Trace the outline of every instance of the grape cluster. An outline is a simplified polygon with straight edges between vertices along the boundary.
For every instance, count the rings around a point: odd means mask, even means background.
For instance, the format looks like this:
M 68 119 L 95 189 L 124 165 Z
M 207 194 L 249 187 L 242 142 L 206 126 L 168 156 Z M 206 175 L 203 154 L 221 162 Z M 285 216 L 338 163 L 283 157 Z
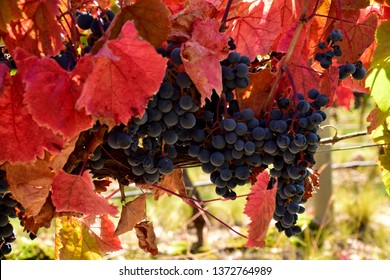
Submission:
M 14 232 L 13 227 L 8 218 L 16 218 L 17 216 L 15 211 L 15 207 L 22 208 L 18 202 L 14 200 L 10 192 L 8 192 L 8 185 L 5 179 L 5 171 L 0 170 L 0 215 L 0 259 L 3 259 L 5 255 L 11 253 L 12 249 L 12 245 L 11 243 L 15 241 L 16 235 Z
M 363 80 L 366 75 L 366 70 L 363 66 L 361 61 L 358 61 L 358 62 L 354 64 L 352 63 L 348 63 L 344 65 L 339 66 L 339 79 L 342 80 L 346 79 L 347 78 L 348 78 L 351 74 L 353 78 L 357 80 Z
M 299 214 L 306 210 L 303 206 L 305 189 L 304 182 L 309 173 L 307 168 L 314 164 L 314 156 L 320 139 L 317 133 L 320 123 L 326 119 L 326 114 L 321 110 L 329 101 L 327 96 L 314 89 L 310 90 L 307 94 L 310 100 L 306 100 L 302 94 L 297 93 L 294 98 L 282 97 L 275 103 L 272 110 L 266 113 L 260 118 L 256 118 L 254 112 L 248 108 L 240 110 L 235 94 L 235 88 L 244 88 L 249 85 L 250 59 L 232 50 L 221 63 L 222 71 L 223 90 L 221 95 L 214 91 L 203 107 L 199 107 L 200 94 L 188 75 L 183 69 L 180 44 L 172 42 L 165 48 L 158 49 L 159 53 L 168 59 L 167 72 L 159 90 L 149 102 L 143 116 L 132 118 L 126 125 L 122 124 L 113 128 L 106 134 L 102 145 L 98 147 L 87 162 L 93 173 L 103 175 L 109 158 L 114 158 L 127 167 L 126 178 L 139 184 L 155 184 L 160 180 L 162 175 L 171 173 L 175 167 L 200 166 L 205 173 L 210 174 L 210 180 L 216 185 L 215 192 L 225 198 L 235 199 L 236 195 L 235 188 L 240 185 L 244 185 L 254 179 L 259 172 L 269 167 L 271 178 L 278 178 L 277 203 L 274 217 L 277 228 L 288 236 L 298 233 L 302 229 L 295 225 Z
M 191 141 L 200 142 L 204 140 L 205 134 L 203 130 L 196 127 L 198 117 L 195 115 L 198 111 L 199 107 L 193 95 L 194 89 L 193 83 L 186 72 L 182 71 L 178 71 L 178 66 L 182 64 L 180 53 L 180 47 L 173 44 L 174 48 L 170 46 L 166 49 L 160 50 L 166 56 L 170 58 L 167 74 L 159 90 L 148 103 L 146 110 L 142 117 L 134 118 L 125 126 L 123 125 L 115 127 L 107 134 L 107 142 L 102 148 L 108 152 L 121 149 L 127 157 L 127 163 L 131 171 L 132 179 L 138 182 L 142 182 L 148 184 L 153 184 L 159 181 L 162 175 L 172 173 L 174 165 L 173 161 L 178 155 L 177 149 L 188 149 Z M 97 148 L 93 157 L 89 158 L 90 167 L 94 170 L 98 170 L 104 167 L 104 158 L 101 157 L 102 153 L 101 148 Z
M 342 41 L 342 35 L 341 31 L 337 30 L 332 30 L 327 39 L 327 44 L 324 42 L 319 42 L 318 47 L 323 52 L 317 52 L 314 58 L 315 60 L 320 62 L 321 67 L 325 69 L 329 69 L 332 64 L 332 60 L 334 57 L 341 56 L 342 52 L 339 45 L 335 43 L 341 41 Z M 339 70 L 339 79 L 342 80 L 348 78 L 351 74 L 354 79 L 358 80 L 362 80 L 366 75 L 366 70 L 362 65 L 361 61 L 354 63 L 347 63 L 343 65 L 338 66 Z
M 338 30 L 332 30 L 328 37 L 327 38 L 327 45 L 325 42 L 321 42 L 318 44 L 318 48 L 323 51 L 321 52 L 317 52 L 314 59 L 320 62 L 321 67 L 325 69 L 329 69 L 332 64 L 332 59 L 336 56 L 341 56 L 342 52 L 339 45 L 335 44 L 337 43 L 335 42 L 342 41 L 342 33 Z
M 278 184 L 276 198 L 276 206 L 274 214 L 277 229 L 284 232 L 289 237 L 301 232 L 301 228 L 296 225 L 298 214 L 304 213 L 305 209 L 302 203 L 306 202 L 304 197 L 305 191 L 305 180 L 309 175 L 308 167 L 315 165 L 314 156 L 319 144 L 320 138 L 317 133 L 319 126 L 326 118 L 325 112 L 321 110 L 321 107 L 326 106 L 329 100 L 327 96 L 312 88 L 308 93 L 309 101 L 304 99 L 303 95 L 298 94 L 298 98 L 297 102 L 287 98 L 280 98 L 277 103 L 278 107 L 274 109 L 270 112 L 270 121 L 269 125 L 273 135 L 268 145 L 264 144 L 264 151 L 273 156 L 273 161 L 271 166 L 270 175 L 278 178 Z
M 89 30 L 91 34 L 89 35 L 88 40 L 88 45 L 85 49 L 85 52 L 89 52 L 89 51 L 97 40 L 101 37 L 106 30 L 107 30 L 115 16 L 115 14 L 113 11 L 106 9 L 99 14 L 98 17 L 94 18 L 91 13 L 87 12 L 76 12 L 76 22 L 78 27 L 83 30 Z

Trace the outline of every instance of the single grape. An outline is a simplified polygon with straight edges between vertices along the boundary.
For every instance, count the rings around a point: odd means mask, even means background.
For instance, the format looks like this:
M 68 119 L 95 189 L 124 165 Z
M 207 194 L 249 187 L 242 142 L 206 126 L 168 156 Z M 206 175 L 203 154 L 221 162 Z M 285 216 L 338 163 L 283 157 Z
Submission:
M 342 35 L 341 31 L 337 30 L 332 30 L 329 35 L 327 39 L 328 44 L 329 43 L 331 42 L 333 44 L 338 41 L 342 41 Z
M 163 127 L 162 129 L 161 123 L 154 121 L 149 124 L 148 127 L 147 126 L 149 136 L 156 137 L 160 136 L 162 132 Z
M 243 63 L 238 63 L 240 64 L 237 64 L 234 70 L 235 72 L 236 77 L 240 78 L 244 78 L 248 75 L 249 71 L 249 69 L 247 65 Z
M 169 83 L 167 82 L 163 82 L 165 83 L 162 83 L 159 90 L 157 94 L 162 98 L 166 99 L 170 99 L 173 95 L 174 94 L 174 90 L 173 86 Z
M 163 158 L 161 159 L 160 159 L 157 165 L 157 167 L 160 173 L 164 174 L 168 174 L 172 172 L 174 166 L 172 161 L 168 158 Z
M 247 133 L 248 129 L 246 124 L 242 122 L 240 122 L 236 124 L 235 133 L 239 136 L 243 136 Z
M 267 141 L 266 141 L 263 148 L 266 153 L 271 154 L 275 153 L 277 151 L 278 147 L 274 140 L 269 140 Z
M 242 78 L 235 78 L 234 83 L 235 81 L 235 83 L 238 88 L 244 88 L 248 87 L 248 86 L 250 82 L 250 81 L 249 77 L 246 77 Z
M 174 48 L 171 52 L 170 54 L 170 58 L 176 65 L 180 65 L 184 62 L 182 62 L 181 53 L 180 47 L 176 47 L 178 48 Z
M 363 67 L 359 68 L 357 68 L 355 72 L 352 75 L 353 78 L 357 80 L 361 80 L 365 78 L 366 74 L 366 69 Z
M 192 81 L 191 79 L 186 72 L 181 72 L 177 74 L 176 79 L 177 84 L 182 88 L 188 88 L 192 85 Z
M 227 61 L 232 64 L 234 64 L 238 63 L 241 57 L 239 53 L 234 51 L 228 54 Z
M 190 129 L 194 127 L 196 123 L 196 118 L 193 113 L 189 113 L 191 112 L 187 113 L 186 113 L 182 116 L 180 116 L 179 121 L 181 126 L 186 129 Z
M 167 113 L 166 113 L 163 118 L 164 123 L 169 127 L 172 127 L 176 125 L 179 121 L 179 117 L 176 113 L 175 111 L 171 111 Z
M 213 147 L 217 149 L 220 149 L 221 150 L 225 148 L 226 144 L 226 142 L 224 136 L 220 135 L 216 135 L 212 137 L 212 142 L 211 142 Z
M 228 80 L 230 81 L 234 80 L 236 76 L 234 71 L 235 70 L 231 68 L 226 66 L 222 66 L 222 76 L 224 80 Z
M 221 125 L 224 130 L 229 131 L 233 131 L 236 127 L 236 121 L 234 119 L 226 118 L 228 119 L 224 119 L 221 121 Z
M 248 167 L 246 166 L 240 166 L 236 168 L 235 172 L 235 176 L 239 179 L 244 180 L 248 179 L 250 175 L 250 171 Z
M 77 24 L 81 29 L 86 30 L 90 29 L 91 24 L 93 20 L 93 18 L 91 14 L 87 12 L 81 12 L 77 17 L 76 22 Z
M 243 119 L 248 121 L 254 118 L 254 113 L 252 109 L 248 108 L 244 109 L 241 113 L 241 115 Z
M 320 63 L 321 67 L 325 69 L 329 69 L 332 64 L 332 60 L 327 57 L 323 57 L 320 61 Z
M 236 143 L 236 142 L 238 138 L 237 134 L 236 133 L 232 131 L 233 132 L 229 132 L 225 134 L 225 140 L 227 144 L 232 144 Z
M 323 42 L 319 42 L 318 44 L 318 48 L 322 50 L 326 48 L 326 44 Z
M 160 175 L 159 171 L 157 171 L 151 174 L 149 173 L 145 173 L 143 174 L 143 178 L 146 184 L 153 184 L 157 183 L 160 177 Z
M 185 95 L 183 96 L 181 96 L 179 103 L 179 104 L 182 109 L 187 110 L 191 109 L 193 105 L 193 100 L 191 96 Z
M 115 13 L 111 10 L 106 9 L 105 12 L 105 13 L 107 17 L 110 22 L 114 19 L 115 15 Z
M 321 94 L 319 95 L 318 95 L 315 101 L 318 106 L 321 107 L 326 106 L 328 104 L 329 100 L 328 96 L 324 95 L 325 94 Z
M 316 53 L 315 57 L 313 58 L 317 61 L 321 61 L 324 57 L 325 56 L 321 53 Z
M 210 151 L 209 151 L 205 149 L 204 149 L 200 151 L 198 155 L 198 158 L 201 163 L 206 163 L 210 161 Z
M 173 129 L 169 129 L 163 133 L 163 139 L 167 145 L 173 145 L 177 142 L 178 138 L 178 134 Z
M 220 175 L 221 179 L 225 181 L 229 181 L 232 177 L 232 173 L 230 169 L 225 168 L 220 171 Z
M 213 152 L 210 156 L 210 161 L 213 165 L 217 167 L 222 166 L 225 161 L 225 157 L 224 157 L 223 153 L 219 152 Z

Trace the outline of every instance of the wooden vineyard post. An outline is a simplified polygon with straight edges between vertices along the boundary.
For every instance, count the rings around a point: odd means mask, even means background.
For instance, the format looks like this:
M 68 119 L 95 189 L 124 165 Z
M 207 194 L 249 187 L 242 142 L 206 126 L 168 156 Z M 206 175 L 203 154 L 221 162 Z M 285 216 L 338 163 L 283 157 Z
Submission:
M 332 178 L 332 157 L 330 151 L 324 152 L 330 149 L 329 146 L 323 145 L 318 148 L 318 152 L 316 153 L 315 158 L 316 163 L 314 168 L 320 172 L 320 188 L 316 190 L 316 192 L 313 197 L 314 217 L 313 222 L 317 225 L 321 227 L 325 225 L 330 223 L 332 219 Z M 320 135 L 323 138 L 331 136 L 330 129 L 325 128 Z M 328 125 L 329 123 L 328 119 L 324 123 L 324 125 Z

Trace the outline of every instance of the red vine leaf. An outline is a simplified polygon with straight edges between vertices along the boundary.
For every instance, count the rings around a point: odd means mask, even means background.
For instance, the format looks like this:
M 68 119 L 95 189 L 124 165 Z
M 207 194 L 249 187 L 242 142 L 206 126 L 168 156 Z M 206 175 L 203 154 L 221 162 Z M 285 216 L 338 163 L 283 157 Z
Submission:
M 169 174 L 164 175 L 162 181 L 156 184 L 164 188 L 173 192 L 178 192 L 178 194 L 184 197 L 186 196 L 186 192 L 185 187 L 183 176 L 183 170 L 181 169 L 175 169 Z M 156 200 L 162 195 L 165 193 L 169 196 L 171 196 L 171 194 L 159 188 L 153 188 L 153 185 L 152 187 L 152 192 L 155 200 Z
M 64 171 L 60 170 L 53 180 L 52 189 L 52 199 L 58 213 L 59 212 L 76 212 L 91 215 L 107 214 L 114 215 L 118 214 L 117 207 L 110 205 L 106 199 L 94 192 L 94 185 L 91 176 L 88 172 L 84 172 L 82 176 L 79 176 L 65 173 Z
M 15 20 L 20 18 L 21 17 L 21 13 L 17 2 L 13 0 L 6 0 L 1 2 L 2 7 L 0 10 L 0 29 L 5 30 L 7 25 L 7 23 L 11 22 L 11 20 Z
M 116 16 L 113 22 L 113 26 L 110 34 L 110 38 L 113 39 L 118 37 L 122 27 L 127 20 L 133 20 L 138 33 L 155 47 L 160 47 L 167 38 L 171 30 L 170 27 L 170 23 L 169 19 L 170 13 L 167 7 L 159 0 L 138 0 L 135 4 L 128 6 L 124 6 Z
M 268 69 L 265 69 L 261 71 L 256 73 L 249 73 L 250 83 L 248 87 L 244 89 L 236 88 L 237 99 L 239 104 L 239 108 L 245 109 L 246 108 L 251 108 L 255 114 L 255 118 L 260 118 L 261 114 L 269 108 L 269 103 L 273 101 L 272 96 L 269 96 L 271 88 L 275 78 L 275 74 Z M 263 102 L 259 102 L 260 99 Z
M 55 212 L 55 208 L 52 203 L 50 196 L 48 196 L 37 215 L 29 217 L 24 213 L 19 213 L 18 216 L 21 219 L 24 229 L 31 232 L 36 235 L 37 235 L 39 229 L 43 227 L 48 228 L 50 228 L 52 224 L 52 219 L 54 218 Z
M 314 192 L 315 194 L 318 188 L 319 190 L 320 182 L 320 175 L 317 170 L 314 170 L 310 168 L 306 169 L 309 171 L 309 176 L 305 178 L 305 185 L 304 183 L 305 192 L 303 196 L 302 200 L 305 201 L 309 199 L 313 196 Z
M 115 227 L 114 223 L 110 219 L 107 215 L 101 215 L 96 217 L 94 216 L 90 216 L 82 220 L 85 224 L 95 236 L 98 246 L 99 250 L 105 253 L 119 250 L 123 249 L 121 243 L 120 239 L 114 235 Z
M 186 7 L 179 12 L 171 16 L 172 28 L 172 32 L 169 39 L 175 41 L 181 41 L 185 40 L 189 38 L 192 31 L 194 22 L 200 19 L 207 20 L 215 17 L 219 13 L 216 9 L 209 1 L 203 0 L 188 0 Z
M 249 6 L 248 6 L 246 11 L 242 11 L 240 15 L 230 24 L 228 32 L 235 42 L 238 52 L 248 55 L 252 60 L 259 54 L 264 55 L 270 52 L 271 48 L 281 31 L 281 1 L 258 1 Z
M 260 247 L 260 248 L 265 246 L 265 239 L 268 228 L 274 213 L 275 205 L 275 198 L 277 186 L 276 182 L 271 190 L 267 190 L 268 183 L 270 178 L 268 172 L 262 172 L 257 176 L 257 180 L 256 184 L 251 187 L 251 192 L 245 205 L 244 212 L 251 220 L 249 225 L 248 236 L 248 240 L 246 244 L 247 247 Z
M 31 163 L 17 164 L 13 165 L 6 163 L 7 180 L 10 191 L 17 201 L 19 201 L 23 206 L 27 216 L 34 216 L 39 213 L 49 194 L 54 175 L 55 175 L 49 167 L 50 159 L 50 155 L 47 153 L 44 159 L 39 159 Z
M 126 123 L 133 116 L 142 115 L 149 100 L 158 90 L 165 74 L 166 60 L 157 54 L 156 50 L 147 42 L 139 38 L 139 36 L 132 22 L 127 22 L 123 27 L 118 39 L 110 40 L 104 44 L 104 45 L 93 58 L 95 64 L 92 72 L 85 83 L 80 97 L 76 104 L 77 109 L 85 108 L 86 112 L 97 117 L 103 117 L 114 120 L 117 124 L 121 122 Z
M 381 125 L 384 124 L 386 119 L 388 115 L 377 108 L 374 108 L 369 114 L 365 120 L 371 124 L 367 127 L 367 132 L 370 133 L 371 133 L 377 128 Z
M 38 157 L 43 158 L 45 149 L 55 154 L 59 153 L 64 144 L 64 140 L 57 135 L 54 135 L 51 130 L 40 126 L 34 121 L 23 102 L 23 85 L 19 74 L 11 77 L 6 73 L 3 85 L 0 83 L 0 123 L 2 124 L 0 127 L 0 164 L 6 161 L 12 163 L 33 161 Z M 0 69 L 7 66 L 0 65 Z
M 158 254 L 158 249 L 156 243 L 156 238 L 152 222 L 148 221 L 143 221 L 135 226 L 136 233 L 138 240 L 139 238 L 139 242 L 138 244 L 140 248 L 154 256 Z
M 58 5 L 58 1 L 46 0 L 29 0 L 21 3 L 21 9 L 26 18 L 15 21 L 11 21 L 7 27 L 6 32 L 1 31 L 0 34 L 11 53 L 19 46 L 24 48 L 29 53 L 39 56 L 43 53 L 48 56 L 56 55 L 63 49 L 63 45 L 61 36 L 62 30 L 57 21 L 57 17 L 59 14 Z
M 15 51 L 15 61 L 20 65 L 23 72 L 23 81 L 26 85 L 25 90 L 24 102 L 35 120 L 39 125 L 48 127 L 57 133 L 61 133 L 66 137 L 70 139 L 76 136 L 81 132 L 91 127 L 93 125 L 91 116 L 86 115 L 84 110 L 75 110 L 75 104 L 80 95 L 84 83 L 92 69 L 92 65 L 89 60 L 81 59 L 72 73 L 63 70 L 55 60 L 50 58 L 40 58 L 33 56 L 29 56 L 23 49 L 17 48 Z M 24 61 L 28 61 L 27 65 L 24 65 Z
M 343 41 L 337 43 L 338 44 L 343 51 L 343 55 L 337 59 L 339 63 L 343 64 L 349 62 L 354 63 L 359 60 L 361 56 L 370 45 L 374 42 L 375 38 L 375 33 L 378 23 L 378 15 L 375 13 L 371 13 L 366 17 L 363 12 L 359 12 L 359 10 L 352 10 L 350 11 L 343 11 L 343 17 L 349 20 L 348 21 L 344 21 L 341 27 L 338 21 L 334 26 L 334 29 L 338 29 L 342 31 L 343 35 Z
M 114 233 L 115 236 L 117 236 L 132 230 L 138 223 L 146 218 L 146 200 L 147 194 L 144 194 L 131 201 L 125 204 L 122 208 L 121 217 L 118 223 L 118 225 Z
M 194 22 L 193 27 L 192 38 L 183 45 L 182 50 L 182 57 L 185 70 L 201 94 L 201 103 L 204 104 L 206 98 L 210 97 L 213 89 L 219 94 L 222 90 L 222 69 L 219 61 L 226 57 L 225 49 L 227 46 L 229 39 L 227 35 L 219 32 L 219 21 L 210 19 L 208 20 L 198 20 Z

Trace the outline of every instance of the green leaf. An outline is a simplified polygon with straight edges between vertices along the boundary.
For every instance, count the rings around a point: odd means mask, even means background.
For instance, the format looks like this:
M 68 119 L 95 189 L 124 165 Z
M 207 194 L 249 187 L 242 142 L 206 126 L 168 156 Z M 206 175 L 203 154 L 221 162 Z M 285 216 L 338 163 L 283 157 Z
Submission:
M 390 93 L 388 90 L 390 87 L 390 42 L 388 39 L 388 35 L 390 32 L 390 21 L 384 21 L 377 30 L 376 35 L 376 39 L 378 43 L 377 47 L 374 53 L 373 62 L 372 60 L 371 67 L 372 71 L 368 76 L 366 80 L 366 86 L 371 88 L 371 94 L 378 106 L 381 111 L 386 113 L 390 113 Z
M 390 148 L 386 148 L 383 154 L 379 156 L 379 160 L 381 165 L 382 173 L 382 180 L 385 185 L 386 190 L 389 196 L 390 196 Z
M 385 186 L 387 192 L 390 196 L 390 145 L 384 145 L 384 148 L 378 158 L 382 173 L 382 180 Z M 374 130 L 371 135 L 375 143 L 380 144 L 385 144 L 390 142 L 390 129 L 389 125 L 390 123 L 390 115 L 383 122 L 383 123 Z
M 85 224 L 80 220 L 76 218 L 72 217 L 59 217 L 61 228 L 58 233 L 56 240 L 57 249 L 59 249 L 59 258 L 63 260 L 97 260 L 102 259 L 98 244 L 96 239 Z

